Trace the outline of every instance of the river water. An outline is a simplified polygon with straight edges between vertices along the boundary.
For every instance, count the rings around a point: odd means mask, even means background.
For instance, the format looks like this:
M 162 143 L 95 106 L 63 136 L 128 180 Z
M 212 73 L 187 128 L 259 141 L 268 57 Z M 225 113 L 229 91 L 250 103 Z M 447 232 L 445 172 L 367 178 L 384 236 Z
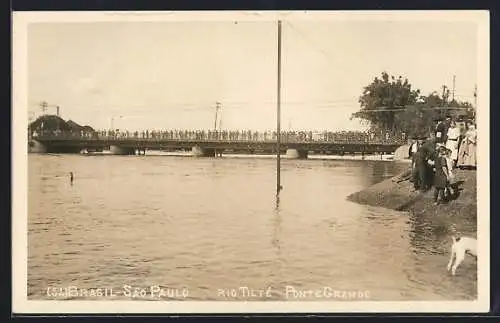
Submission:
M 466 259 L 453 278 L 446 270 L 451 240 L 445 230 L 433 227 L 432 221 L 405 213 L 359 205 L 346 200 L 346 196 L 392 176 L 409 166 L 393 162 L 340 160 L 282 160 L 282 192 L 277 206 L 275 195 L 276 184 L 276 161 L 268 158 L 195 158 L 191 157 L 44 155 L 29 154 L 28 299 L 103 299 L 272 300 L 345 300 L 346 290 L 351 297 L 373 300 L 468 300 L 477 298 L 476 268 L 474 260 Z M 74 184 L 70 184 L 68 172 L 74 172 Z M 306 293 L 321 290 L 323 294 Z

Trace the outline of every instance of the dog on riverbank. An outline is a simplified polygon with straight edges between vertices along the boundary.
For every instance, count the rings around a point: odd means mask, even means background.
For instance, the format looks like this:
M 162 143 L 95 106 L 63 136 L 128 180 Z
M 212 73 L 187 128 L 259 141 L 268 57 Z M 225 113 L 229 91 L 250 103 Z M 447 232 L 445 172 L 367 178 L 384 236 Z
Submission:
M 450 271 L 451 270 L 452 275 L 455 275 L 457 267 L 462 263 L 465 258 L 465 255 L 468 254 L 476 258 L 477 260 L 477 240 L 473 238 L 469 237 L 452 236 L 452 241 L 453 241 L 451 249 L 451 254 L 449 262 L 447 266 L 447 270 Z

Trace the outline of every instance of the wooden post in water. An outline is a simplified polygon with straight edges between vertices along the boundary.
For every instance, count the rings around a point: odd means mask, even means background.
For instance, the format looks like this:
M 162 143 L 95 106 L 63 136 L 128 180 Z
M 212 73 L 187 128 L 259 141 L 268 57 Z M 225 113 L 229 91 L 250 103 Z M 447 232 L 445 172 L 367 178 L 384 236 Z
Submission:
M 214 130 L 214 134 L 215 138 L 213 139 L 217 140 L 219 139 L 218 135 L 217 126 L 218 116 L 218 112 L 220 108 L 220 103 L 218 102 L 216 102 L 215 113 Z M 214 157 L 217 158 L 217 150 L 215 147 L 214 153 Z
M 278 22 L 278 69 L 277 74 L 278 72 L 277 79 L 277 148 L 276 146 L 277 154 L 277 185 L 276 192 L 277 196 L 279 195 L 281 188 L 280 168 L 280 164 L 281 160 L 280 161 L 281 131 L 280 121 L 281 117 L 281 110 L 280 112 L 281 106 L 281 39 L 282 23 L 280 19 Z

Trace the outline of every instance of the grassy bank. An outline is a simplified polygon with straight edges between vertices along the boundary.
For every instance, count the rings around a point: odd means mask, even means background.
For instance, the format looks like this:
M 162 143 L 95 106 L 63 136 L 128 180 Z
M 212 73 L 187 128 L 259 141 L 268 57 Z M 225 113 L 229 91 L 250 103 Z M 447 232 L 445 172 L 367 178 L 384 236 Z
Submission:
M 387 208 L 400 211 L 406 211 L 416 216 L 425 217 L 437 222 L 441 221 L 454 223 L 455 229 L 463 233 L 475 231 L 477 211 L 476 170 L 456 170 L 456 180 L 458 184 L 459 193 L 457 198 L 445 204 L 433 205 L 433 189 L 423 193 L 417 191 L 413 188 L 413 184 L 407 179 L 409 171 L 374 185 L 366 189 L 348 196 L 348 200 L 362 204 Z

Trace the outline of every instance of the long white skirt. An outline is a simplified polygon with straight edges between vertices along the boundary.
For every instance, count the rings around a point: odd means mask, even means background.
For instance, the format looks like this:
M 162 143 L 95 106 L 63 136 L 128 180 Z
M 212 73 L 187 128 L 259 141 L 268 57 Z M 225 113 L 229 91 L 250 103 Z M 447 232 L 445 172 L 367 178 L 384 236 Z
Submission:
M 453 160 L 457 160 L 458 158 L 458 140 L 447 140 L 446 144 L 446 148 L 450 149 L 451 151 L 451 159 Z

